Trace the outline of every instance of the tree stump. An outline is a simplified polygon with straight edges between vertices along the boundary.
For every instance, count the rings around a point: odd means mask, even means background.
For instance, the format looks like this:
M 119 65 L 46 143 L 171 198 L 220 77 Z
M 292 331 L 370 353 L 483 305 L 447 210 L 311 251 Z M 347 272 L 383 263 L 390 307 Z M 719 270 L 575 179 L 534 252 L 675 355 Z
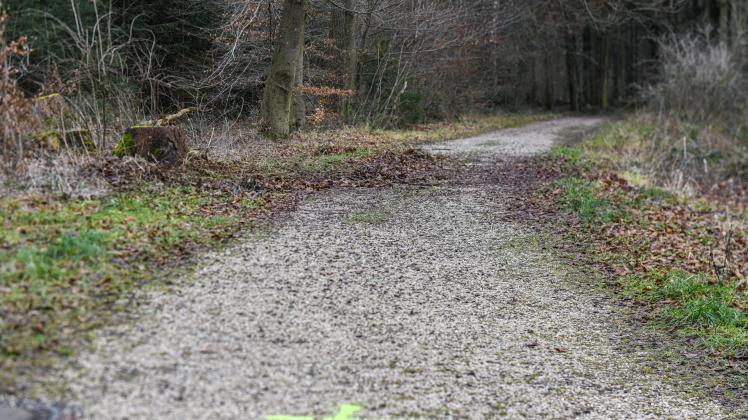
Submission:
M 114 155 L 119 157 L 128 156 L 138 156 L 161 163 L 174 164 L 181 162 L 187 154 L 187 149 L 184 131 L 180 128 L 176 127 L 131 127 L 125 131 L 114 150 Z

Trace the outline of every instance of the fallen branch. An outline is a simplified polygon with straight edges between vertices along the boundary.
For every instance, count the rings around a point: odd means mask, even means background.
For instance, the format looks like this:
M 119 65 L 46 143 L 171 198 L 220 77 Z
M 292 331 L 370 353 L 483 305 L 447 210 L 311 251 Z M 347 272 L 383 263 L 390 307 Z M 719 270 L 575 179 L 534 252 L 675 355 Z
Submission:
M 157 127 L 168 126 L 173 123 L 182 118 L 186 115 L 197 110 L 191 106 L 190 108 L 185 108 L 174 114 L 169 115 L 160 119 L 147 121 L 137 125 L 137 127 Z

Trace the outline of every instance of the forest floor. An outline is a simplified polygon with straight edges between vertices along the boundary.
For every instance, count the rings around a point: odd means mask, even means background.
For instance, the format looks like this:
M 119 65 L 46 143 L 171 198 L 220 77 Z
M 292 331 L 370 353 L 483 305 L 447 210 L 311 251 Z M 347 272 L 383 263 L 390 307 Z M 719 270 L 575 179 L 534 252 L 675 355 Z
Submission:
M 29 395 L 38 378 L 47 377 L 47 368 L 74 354 L 93 338 L 98 327 L 120 322 L 140 301 L 139 296 L 152 289 L 170 285 L 176 277 L 174 271 L 190 270 L 199 254 L 230 244 L 240 233 L 263 228 L 270 216 L 288 211 L 304 196 L 333 187 L 380 186 L 396 183 L 418 183 L 439 173 L 442 161 L 418 150 L 418 144 L 461 137 L 551 118 L 549 114 L 515 114 L 468 117 L 458 122 L 432 123 L 406 130 L 372 130 L 353 128 L 303 131 L 281 142 L 268 141 L 245 127 L 227 134 L 227 139 L 196 150 L 180 166 L 162 166 L 140 159 L 72 154 L 42 154 L 23 163 L 29 176 L 0 180 L 0 393 Z
M 202 256 L 195 269 L 162 290 L 151 290 L 130 321 L 98 330 L 89 351 L 83 352 L 46 385 L 65 390 L 67 413 L 85 412 L 89 418 L 310 418 L 326 416 L 376 418 L 510 417 L 667 418 L 739 418 L 745 415 L 746 375 L 740 357 L 721 358 L 652 324 L 646 313 L 649 309 L 610 285 L 608 273 L 595 267 L 581 239 L 567 232 L 579 228 L 579 216 L 535 199 L 560 178 L 559 162 L 540 159 L 561 135 L 591 130 L 603 122 L 594 118 L 565 118 L 424 147 L 427 152 L 448 157 L 435 176 L 349 188 L 344 186 L 312 194 L 264 230 L 255 231 L 230 246 Z

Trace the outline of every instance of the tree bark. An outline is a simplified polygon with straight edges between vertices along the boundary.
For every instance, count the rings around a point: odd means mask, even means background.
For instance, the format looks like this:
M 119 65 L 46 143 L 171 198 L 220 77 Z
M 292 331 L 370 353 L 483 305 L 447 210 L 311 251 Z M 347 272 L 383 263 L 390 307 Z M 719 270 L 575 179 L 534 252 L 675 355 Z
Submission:
M 270 69 L 265 85 L 261 111 L 262 122 L 264 126 L 273 137 L 287 137 L 295 121 L 292 116 L 294 97 L 302 93 L 297 91 L 298 84 L 303 79 L 299 76 L 303 70 L 298 69 L 303 65 L 303 50 L 306 0 L 284 0 L 284 4 L 277 41 L 277 45 L 274 52 Z
M 610 61 L 611 56 L 610 45 L 610 38 L 608 34 L 602 34 L 602 41 L 603 44 L 602 49 L 602 68 L 600 73 L 601 81 L 601 106 L 603 110 L 608 110 L 610 103 Z
M 536 105 L 540 104 L 538 93 L 538 85 L 537 66 L 538 59 L 533 54 L 530 59 L 530 63 L 529 67 L 530 71 L 528 72 L 530 88 L 529 91 L 529 101 Z
M 637 40 L 638 40 L 637 27 L 631 24 L 627 38 L 626 58 L 624 83 L 626 87 L 626 94 L 629 94 L 629 88 L 637 82 L 637 76 L 636 72 L 638 61 L 638 52 L 639 46 Z
M 303 91 L 304 59 L 303 39 L 302 42 L 302 46 L 297 49 L 297 61 L 294 84 L 293 105 L 293 120 L 294 118 L 293 127 L 295 129 L 301 129 L 304 125 L 306 121 L 306 108 L 305 99 Z
M 626 61 L 626 44 L 622 38 L 623 33 L 621 29 L 616 31 L 616 35 L 613 60 L 614 60 L 612 69 L 613 73 L 612 103 L 618 105 L 626 100 L 625 86 L 623 85 L 624 77 L 624 65 Z
M 740 37 L 745 34 L 746 17 L 746 12 L 748 9 L 748 5 L 744 2 L 733 2 L 731 8 L 732 34 L 731 36 L 734 41 L 736 45 L 741 42 Z
M 550 52 L 546 51 L 544 59 L 544 75 L 545 83 L 544 87 L 545 89 L 544 93 L 545 105 L 546 109 L 551 110 L 553 109 L 554 101 L 554 87 L 553 66 L 553 62 L 550 55 Z
M 728 0 L 719 0 L 719 33 L 720 41 L 725 44 L 729 43 L 728 22 L 728 9 L 729 5 Z
M 566 54 L 567 76 L 569 95 L 569 101 L 572 112 L 580 110 L 579 97 L 579 88 L 578 90 L 579 80 L 577 58 L 578 53 L 577 46 L 577 39 L 576 34 L 569 30 L 566 40 Z
M 582 37 L 582 47 L 583 53 L 582 64 L 582 93 L 585 106 L 592 104 L 593 92 L 593 66 L 591 58 L 593 55 L 592 38 L 593 38 L 591 29 L 588 24 L 584 29 Z
M 354 0 L 345 0 L 343 7 L 345 8 L 344 13 L 345 34 L 344 37 L 345 61 L 345 88 L 350 91 L 352 96 L 357 88 L 357 59 L 356 36 L 356 22 L 353 8 L 354 4 Z M 351 102 L 352 98 L 350 96 L 345 98 L 343 105 L 343 118 L 349 119 L 351 111 Z
M 342 63 L 334 65 L 342 65 L 342 87 L 347 90 L 355 91 L 357 87 L 357 59 L 356 36 L 355 2 L 352 0 L 338 0 L 338 2 L 330 2 L 330 38 L 334 40 Z M 340 104 L 340 110 L 344 119 L 348 119 L 351 105 L 350 97 L 345 97 Z

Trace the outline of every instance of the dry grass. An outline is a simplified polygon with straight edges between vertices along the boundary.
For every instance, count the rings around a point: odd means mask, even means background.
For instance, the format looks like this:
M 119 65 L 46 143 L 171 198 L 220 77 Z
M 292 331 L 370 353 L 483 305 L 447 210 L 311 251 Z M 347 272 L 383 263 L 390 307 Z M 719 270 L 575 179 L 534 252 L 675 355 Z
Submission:
M 727 135 L 719 125 L 696 126 L 674 117 L 662 118 L 647 112 L 640 112 L 608 125 L 587 140 L 583 146 L 586 152 L 596 159 L 604 159 L 621 173 L 647 180 L 657 180 L 657 184 L 674 192 L 688 196 L 713 195 L 724 201 L 736 204 L 748 202 L 748 139 Z
M 664 39 L 661 43 L 662 56 L 660 81 L 644 91 L 649 105 L 645 111 L 611 127 L 597 138 L 600 150 L 611 155 L 615 161 L 665 181 L 668 187 L 693 194 L 716 187 L 723 190 L 748 181 L 748 76 L 746 72 L 748 56 L 744 47 L 748 39 L 740 38 L 729 44 L 710 39 L 708 29 L 701 33 Z

